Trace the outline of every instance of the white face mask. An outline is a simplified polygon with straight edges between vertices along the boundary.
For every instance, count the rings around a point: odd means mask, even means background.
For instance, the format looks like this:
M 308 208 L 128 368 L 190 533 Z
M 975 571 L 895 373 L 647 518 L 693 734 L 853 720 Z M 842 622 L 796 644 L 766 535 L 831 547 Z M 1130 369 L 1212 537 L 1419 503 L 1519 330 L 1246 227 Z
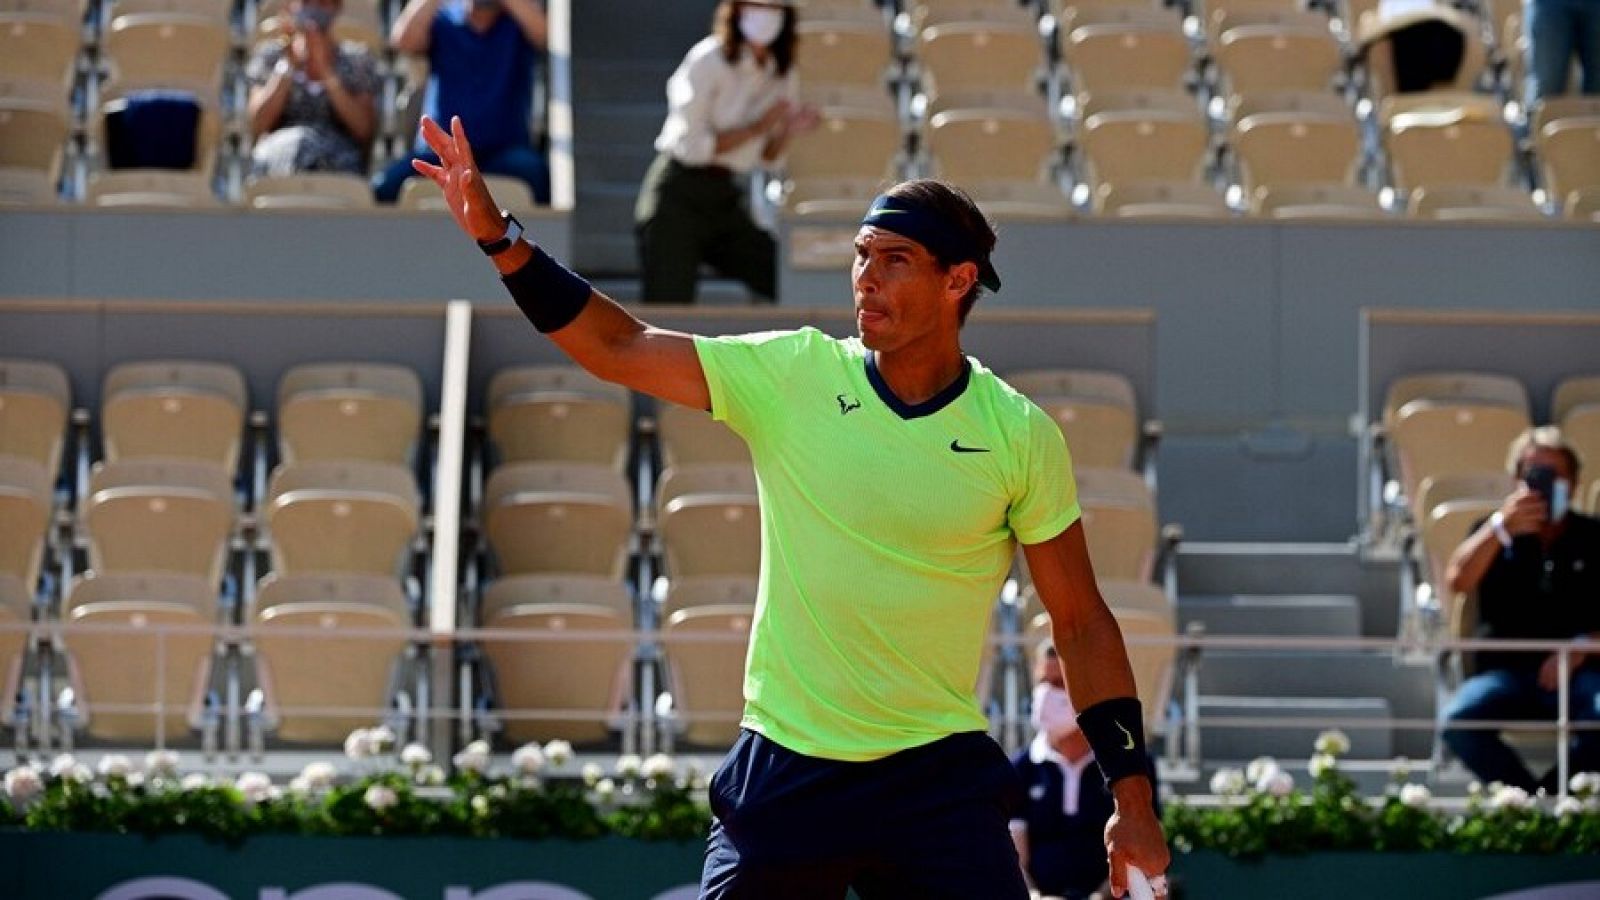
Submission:
M 762 47 L 768 47 L 776 40 L 782 30 L 785 15 L 783 10 L 769 7 L 744 7 L 739 14 L 739 29 L 745 40 Z
M 1568 479 L 1556 479 L 1552 485 L 1550 509 L 1551 522 L 1558 522 L 1565 518 L 1570 509 L 1571 490 L 1572 484 Z

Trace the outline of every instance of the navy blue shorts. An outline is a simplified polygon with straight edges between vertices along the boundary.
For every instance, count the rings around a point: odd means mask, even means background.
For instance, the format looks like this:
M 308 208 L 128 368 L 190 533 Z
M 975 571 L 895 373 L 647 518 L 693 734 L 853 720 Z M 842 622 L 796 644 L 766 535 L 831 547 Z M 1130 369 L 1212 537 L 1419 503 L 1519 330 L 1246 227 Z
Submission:
M 961 733 L 871 762 L 839 762 L 797 754 L 754 732 L 743 731 L 710 783 L 710 802 L 714 817 L 701 883 L 701 900 L 836 900 L 852 888 L 862 900 L 913 898 L 920 900 L 1026 900 L 1028 893 L 1007 824 L 1023 800 L 1021 782 L 1000 747 L 984 732 Z

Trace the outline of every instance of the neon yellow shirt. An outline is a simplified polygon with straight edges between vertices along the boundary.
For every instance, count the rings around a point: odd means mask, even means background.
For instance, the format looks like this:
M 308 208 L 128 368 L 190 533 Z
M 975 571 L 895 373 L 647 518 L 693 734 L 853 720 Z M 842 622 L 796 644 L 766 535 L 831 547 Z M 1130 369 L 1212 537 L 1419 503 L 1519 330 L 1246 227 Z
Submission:
M 965 377 L 928 402 L 909 408 L 888 391 L 860 340 L 837 340 L 809 327 L 798 331 L 695 339 L 709 389 L 713 414 L 746 440 L 754 458 L 761 507 L 762 565 L 743 690 L 746 704 L 741 724 L 800 754 L 845 761 L 873 760 L 960 732 L 988 727 L 974 690 L 992 607 L 1019 542 L 1032 544 L 1054 538 L 1079 518 L 1079 508 L 1065 440 L 1049 416 L 972 359 Z

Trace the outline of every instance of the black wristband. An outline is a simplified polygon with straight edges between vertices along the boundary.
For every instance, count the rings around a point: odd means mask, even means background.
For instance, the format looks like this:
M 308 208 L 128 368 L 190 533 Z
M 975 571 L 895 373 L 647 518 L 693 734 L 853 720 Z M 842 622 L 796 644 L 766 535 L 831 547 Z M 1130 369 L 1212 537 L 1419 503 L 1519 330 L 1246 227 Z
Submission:
M 520 268 L 501 277 L 513 300 L 538 331 L 548 333 L 559 330 L 572 322 L 584 309 L 592 292 L 591 284 L 555 260 L 540 248 L 534 246 L 532 258 Z
M 1116 698 L 1098 703 L 1081 712 L 1077 717 L 1078 724 L 1089 743 L 1108 786 L 1125 777 L 1133 775 L 1149 775 L 1149 760 L 1143 733 L 1143 714 L 1140 702 L 1134 698 Z

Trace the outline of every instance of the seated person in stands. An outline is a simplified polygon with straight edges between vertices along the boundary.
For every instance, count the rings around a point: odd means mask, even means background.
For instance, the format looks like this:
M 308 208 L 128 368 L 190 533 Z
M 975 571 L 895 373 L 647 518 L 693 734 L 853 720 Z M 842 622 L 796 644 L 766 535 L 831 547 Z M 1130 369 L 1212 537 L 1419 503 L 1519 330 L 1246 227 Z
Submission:
M 1365 13 L 1358 29 L 1361 51 L 1378 82 L 1390 93 L 1403 94 L 1450 89 L 1454 87 L 1466 54 L 1466 27 L 1476 27 L 1476 22 L 1443 3 L 1432 0 L 1381 0 L 1376 10 Z
M 535 147 L 530 134 L 534 73 L 546 41 L 547 20 L 537 0 L 410 0 L 394 23 L 389 40 L 398 52 L 427 56 L 430 68 L 424 103 L 424 114 L 441 123 L 459 115 L 473 144 L 479 168 L 483 173 L 516 177 L 526 182 L 539 205 L 550 203 L 549 168 L 545 155 Z M 411 159 L 440 162 L 419 135 L 411 156 L 398 159 L 374 179 L 374 194 L 380 202 L 395 202 L 406 179 L 415 175 Z
M 248 106 L 252 138 L 252 175 L 283 176 L 306 172 L 364 172 L 368 151 L 377 127 L 376 95 L 379 85 L 376 63 L 364 46 L 348 42 L 340 45 L 331 32 L 343 0 L 292 0 L 278 38 L 258 46 L 245 71 L 251 85 Z
M 1579 474 L 1579 459 L 1555 427 L 1529 430 L 1513 444 L 1510 467 L 1520 482 L 1498 511 L 1474 530 L 1451 557 L 1447 573 L 1449 588 L 1456 593 L 1477 593 L 1481 637 L 1574 642 L 1579 648 L 1570 654 L 1570 719 L 1576 723 L 1600 721 L 1600 655 L 1587 650 L 1590 641 L 1600 641 L 1600 520 L 1570 511 L 1571 496 Z M 1485 720 L 1556 720 L 1559 670 L 1557 653 L 1487 651 L 1477 654 L 1477 672 L 1463 683 L 1444 716 L 1449 724 Z M 1523 788 L 1531 792 L 1540 787 L 1555 791 L 1555 771 L 1538 780 L 1497 731 L 1446 727 L 1443 737 L 1448 746 L 1479 779 Z M 1600 731 L 1575 731 L 1571 744 L 1571 772 L 1600 771 Z
M 1012 761 L 1027 793 L 1019 817 L 1011 821 L 1011 833 L 1030 888 L 1042 896 L 1084 900 L 1096 895 L 1110 897 L 1106 883 L 1109 871 L 1104 845 L 1104 829 L 1116 805 L 1095 764 L 1091 747 L 1076 723 L 1076 712 L 1066 689 L 1062 667 L 1053 644 L 1048 638 L 1039 645 L 1035 655 L 1035 680 L 1031 717 L 1036 733 L 1031 744 L 1014 755 Z

